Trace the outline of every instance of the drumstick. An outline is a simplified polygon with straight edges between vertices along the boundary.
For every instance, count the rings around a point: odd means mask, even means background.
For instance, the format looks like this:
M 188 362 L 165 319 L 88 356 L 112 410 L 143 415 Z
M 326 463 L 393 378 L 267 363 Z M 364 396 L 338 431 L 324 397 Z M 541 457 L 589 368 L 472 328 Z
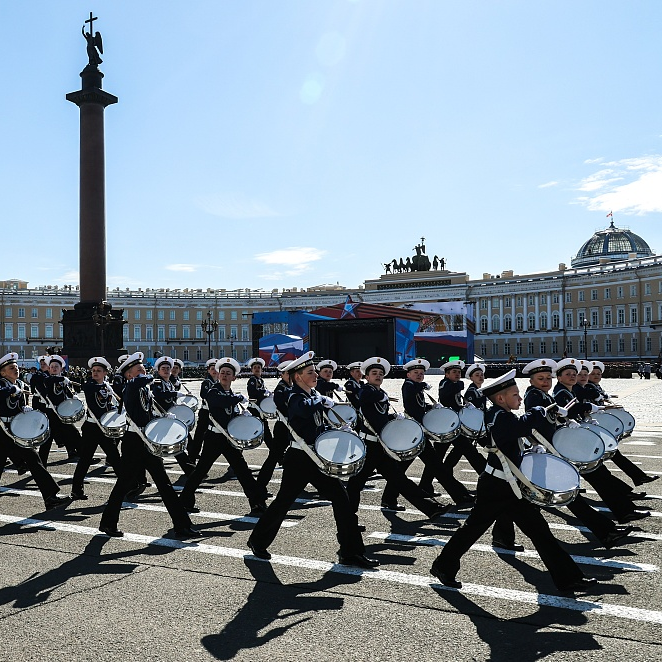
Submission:
M 349 423 L 338 413 L 334 411 L 333 413 L 339 420 L 341 425 L 348 425 L 349 427 Z M 336 424 L 330 419 L 329 414 L 331 410 L 324 412 L 326 418 L 329 423 L 335 427 Z
M 338 390 L 335 389 L 331 391 L 332 395 L 335 395 L 339 402 L 344 403 L 346 403 L 345 404 L 349 402 L 345 397 L 345 399 L 341 398 L 340 393 Z
M 433 398 L 429 393 L 428 391 L 424 391 L 425 393 L 431 401 L 434 404 L 438 404 L 438 401 Z

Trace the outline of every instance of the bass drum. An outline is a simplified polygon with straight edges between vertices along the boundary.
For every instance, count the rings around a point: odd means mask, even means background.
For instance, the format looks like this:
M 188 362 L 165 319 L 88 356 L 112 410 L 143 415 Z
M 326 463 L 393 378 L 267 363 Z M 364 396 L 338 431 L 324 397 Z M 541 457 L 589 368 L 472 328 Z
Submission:
M 365 461 L 366 449 L 364 442 L 354 433 L 343 430 L 328 430 L 319 435 L 315 441 L 314 448 L 315 452 L 324 465 L 324 469 L 318 467 L 323 473 L 330 476 L 347 478 L 356 475 L 361 469 Z
M 358 416 L 356 409 L 349 404 L 341 403 L 336 405 L 327 411 L 327 417 L 332 424 L 340 426 L 344 422 L 354 428 L 356 424 Z M 341 417 L 344 421 L 340 421 Z
M 159 417 L 151 420 L 144 428 L 144 440 L 149 452 L 158 457 L 170 456 L 178 454 L 185 450 L 188 438 L 188 429 L 186 425 L 177 419 Z
M 272 395 L 266 397 L 259 403 L 258 407 L 266 419 L 275 419 L 277 415 L 277 408 L 274 399 Z
M 99 424 L 106 437 L 114 438 L 121 438 L 126 433 L 127 427 L 125 412 L 119 413 L 117 409 L 114 409 L 102 415 L 99 420 Z
M 173 414 L 175 418 L 185 424 L 189 431 L 192 430 L 195 424 L 195 413 L 189 406 L 181 404 L 177 404 L 172 406 L 168 409 L 168 413 Z
M 195 412 L 199 406 L 199 400 L 195 395 L 181 393 L 177 395 L 176 405 L 183 405 L 188 407 Z
M 611 458 L 618 449 L 619 441 L 606 429 L 593 423 L 585 422 L 580 424 L 582 428 L 586 428 L 599 435 L 605 446 L 605 452 L 602 458 L 603 461 Z
M 460 435 L 460 420 L 458 414 L 450 408 L 442 407 L 430 409 L 423 417 L 422 422 L 423 427 L 440 442 L 449 443 Z
M 399 457 L 400 461 L 406 461 L 411 460 L 421 453 L 424 447 L 425 439 L 424 431 L 421 425 L 413 419 L 407 418 L 402 419 L 395 419 L 388 422 L 381 431 L 380 437 L 382 442 L 385 446 Z
M 580 483 L 580 477 L 576 467 L 562 459 L 548 453 L 524 453 L 519 471 L 542 493 L 542 497 L 534 492 L 527 486 L 519 482 L 523 497 L 538 506 L 547 507 L 551 506 L 558 507 L 570 504 L 576 497 L 579 491 Z
M 13 417 L 9 426 L 9 430 L 16 444 L 24 448 L 37 448 L 48 440 L 50 436 L 49 423 L 47 416 L 36 410 L 20 413 Z
M 85 404 L 79 398 L 67 398 L 56 406 L 56 412 L 59 418 L 65 423 L 69 424 L 78 422 L 85 416 L 86 410 Z
M 605 452 L 605 445 L 599 434 L 592 430 L 583 427 L 569 428 L 559 428 L 553 435 L 552 444 L 562 457 L 576 467 L 580 474 L 588 473 L 596 469 L 600 464 Z
M 619 418 L 611 413 L 607 413 L 602 410 L 591 415 L 593 419 L 597 424 L 599 426 L 605 429 L 613 435 L 616 439 L 620 439 L 624 432 L 623 424 Z
M 481 409 L 469 407 L 465 407 L 460 410 L 459 415 L 460 427 L 463 434 L 470 440 L 477 440 L 486 435 L 486 429 L 484 417 L 484 413 Z
M 635 428 L 635 418 L 626 410 L 618 408 L 610 409 L 605 412 L 617 418 L 622 422 L 623 430 L 619 440 L 630 436 Z
M 227 433 L 233 446 L 241 451 L 256 448 L 262 443 L 264 433 L 264 424 L 260 419 L 254 416 L 249 416 L 239 415 L 230 420 L 227 427 Z

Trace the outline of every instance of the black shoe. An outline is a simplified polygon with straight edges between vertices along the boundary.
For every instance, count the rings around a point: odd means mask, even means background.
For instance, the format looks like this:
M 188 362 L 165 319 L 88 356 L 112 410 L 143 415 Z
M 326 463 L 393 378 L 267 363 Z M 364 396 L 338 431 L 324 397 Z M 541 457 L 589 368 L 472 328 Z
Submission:
M 647 475 L 647 476 L 639 480 L 634 482 L 635 485 L 638 486 L 658 480 L 660 477 L 659 475 L 651 476 L 652 475 Z
M 364 525 L 359 524 L 358 527 L 357 526 L 359 532 L 365 532 L 366 530 L 366 526 Z
M 67 457 L 67 461 L 71 463 L 76 463 L 80 460 L 80 456 L 78 455 L 70 455 Z
M 626 515 L 618 520 L 620 524 L 625 524 L 634 521 L 640 520 L 650 516 L 651 515 L 650 511 L 639 511 L 635 510 L 635 511 Z
M 126 493 L 125 498 L 131 500 L 136 498 L 143 493 L 149 484 L 147 483 L 140 483 L 135 487 L 130 490 Z
M 583 577 L 576 581 L 569 584 L 560 586 L 558 587 L 560 591 L 567 591 L 582 590 L 595 587 L 599 584 L 597 579 L 593 577 Z
M 198 513 L 200 512 L 200 508 L 195 506 L 185 506 L 186 511 L 189 513 Z
M 448 513 L 451 508 L 450 504 L 445 506 L 441 506 L 434 512 L 428 517 L 428 521 L 434 523 L 441 519 Z
M 624 530 L 615 530 L 610 532 L 605 538 L 601 540 L 601 544 L 607 549 L 610 549 L 622 543 L 628 536 L 633 530 L 633 527 L 628 527 Z
M 249 517 L 260 517 L 266 512 L 267 508 L 266 504 L 262 503 L 260 504 L 256 504 L 251 506 L 251 510 L 248 514 Z
M 249 537 L 247 544 L 253 555 L 257 558 L 265 560 L 271 560 L 271 555 L 267 549 L 257 548 L 253 543 Z
M 644 492 L 631 492 L 626 496 L 631 500 L 641 500 L 646 498 L 648 493 Z
M 178 529 L 173 529 L 173 534 L 176 538 L 180 539 L 184 539 L 199 538 L 203 537 L 201 533 L 197 530 L 191 527 L 184 528 Z
M 381 508 L 383 509 L 395 511 L 405 511 L 406 507 L 401 505 L 397 503 L 393 504 L 389 504 L 382 501 L 381 504 Z
M 71 497 L 66 497 L 52 496 L 45 500 L 45 509 L 48 511 L 60 507 L 68 505 L 71 501 Z
M 428 486 L 423 486 L 419 484 L 420 489 L 423 491 L 426 497 L 431 498 L 441 496 L 441 493 L 435 491 L 435 490 L 432 485 Z
M 124 535 L 123 531 L 120 530 L 115 527 L 112 527 L 100 525 L 98 530 L 110 537 L 123 537 Z
M 475 499 L 470 497 L 461 500 L 456 503 L 456 509 L 469 509 L 474 507 L 476 503 Z
M 16 468 L 18 475 L 24 475 L 28 470 L 28 466 L 26 463 L 22 462 L 18 464 L 17 463 Z
M 579 488 L 578 490 L 578 494 L 585 494 L 587 491 L 587 489 L 585 488 Z
M 452 576 L 442 571 L 437 567 L 433 564 L 430 571 L 431 575 L 437 578 L 444 585 L 449 587 L 458 589 L 462 588 L 462 584 L 460 581 L 456 580 L 455 576 Z
M 514 542 L 510 543 L 505 542 L 497 539 L 492 539 L 492 546 L 498 548 L 511 551 L 518 552 L 523 552 L 525 548 L 521 545 Z
M 75 500 L 88 500 L 88 496 L 86 495 L 81 491 L 82 492 L 74 491 L 72 490 L 70 497 L 72 501 Z
M 339 564 L 343 565 L 360 567 L 366 569 L 372 569 L 379 566 L 380 562 L 376 559 L 365 556 L 365 554 L 357 554 L 344 557 L 339 555 Z

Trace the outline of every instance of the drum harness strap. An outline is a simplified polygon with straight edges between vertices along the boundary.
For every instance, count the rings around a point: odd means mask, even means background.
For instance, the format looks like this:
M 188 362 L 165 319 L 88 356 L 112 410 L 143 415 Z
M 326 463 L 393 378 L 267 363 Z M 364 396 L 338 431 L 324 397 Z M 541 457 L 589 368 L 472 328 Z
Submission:
M 504 455 L 502 451 L 495 446 L 486 446 L 488 452 L 496 454 L 501 463 L 503 468 L 502 472 L 493 468 L 488 464 L 485 472 L 494 475 L 507 481 L 518 499 L 522 499 L 522 493 L 517 481 L 518 480 L 530 490 L 539 499 L 543 499 L 544 496 L 508 457 Z
M 400 457 L 389 448 L 386 445 L 381 438 L 370 424 L 365 416 L 363 416 L 363 422 L 373 435 L 363 433 L 364 439 L 371 441 L 377 441 L 381 444 L 382 448 L 387 456 L 394 460 L 399 462 L 402 461 Z

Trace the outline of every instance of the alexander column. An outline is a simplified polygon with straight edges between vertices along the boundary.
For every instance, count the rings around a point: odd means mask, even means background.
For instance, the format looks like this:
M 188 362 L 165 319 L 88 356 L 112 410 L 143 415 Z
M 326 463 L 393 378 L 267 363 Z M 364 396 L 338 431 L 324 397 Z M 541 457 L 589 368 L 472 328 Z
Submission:
M 106 107 L 118 102 L 118 98 L 102 89 L 103 74 L 97 66 L 102 63 L 99 53 L 103 53 L 101 34 L 97 32 L 93 34 L 93 22 L 98 19 L 90 12 L 88 33 L 83 24 L 82 33 L 87 43 L 88 63 L 80 74 L 82 81 L 81 90 L 66 95 L 66 99 L 80 108 L 80 181 L 79 204 L 79 246 L 80 300 L 72 310 L 63 310 L 62 322 L 64 334 L 63 351 L 73 365 L 84 365 L 89 358 L 96 355 L 103 355 L 110 359 L 116 359 L 120 353 L 123 342 L 122 329 L 124 323 L 121 310 L 114 310 L 106 300 L 106 264 L 104 112 Z

